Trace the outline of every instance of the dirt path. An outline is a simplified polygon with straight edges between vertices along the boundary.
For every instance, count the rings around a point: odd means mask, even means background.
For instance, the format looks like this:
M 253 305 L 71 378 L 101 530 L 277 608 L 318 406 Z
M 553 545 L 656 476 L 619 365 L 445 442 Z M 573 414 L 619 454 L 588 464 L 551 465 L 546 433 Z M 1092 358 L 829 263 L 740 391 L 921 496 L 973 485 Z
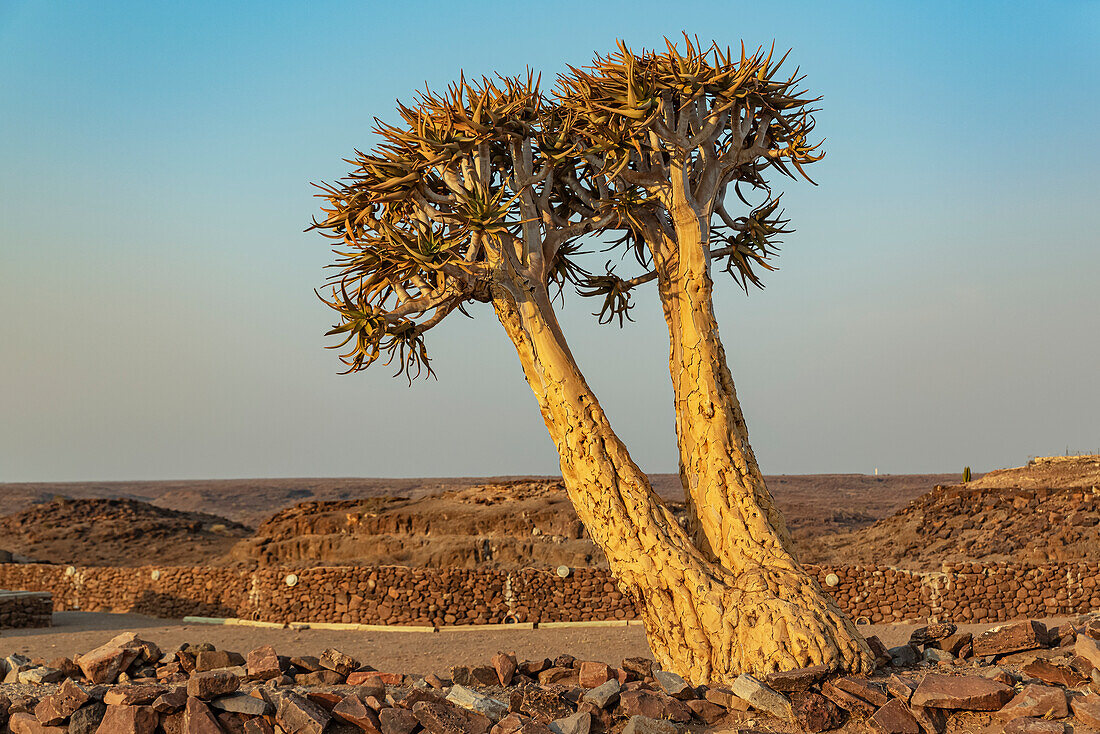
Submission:
M 122 631 L 133 631 L 170 652 L 186 642 L 209 642 L 217 648 L 245 653 L 264 644 L 272 644 L 281 655 L 316 655 L 331 646 L 381 670 L 416 674 L 445 673 L 454 665 L 483 663 L 500 650 L 514 652 L 521 658 L 534 659 L 568 653 L 582 659 L 597 660 L 616 665 L 625 657 L 651 656 L 642 627 L 517 630 L 469 630 L 432 633 L 389 632 L 356 632 L 278 629 L 190 624 L 138 615 L 79 612 L 54 613 L 54 628 L 5 630 L 0 635 L 0 657 L 15 653 L 41 658 L 74 657 L 101 644 Z M 888 646 L 904 644 L 917 625 L 873 625 L 861 628 L 867 634 L 876 634 Z M 979 632 L 995 625 L 962 625 L 964 631 Z M 1046 620 L 1053 626 L 1065 619 Z

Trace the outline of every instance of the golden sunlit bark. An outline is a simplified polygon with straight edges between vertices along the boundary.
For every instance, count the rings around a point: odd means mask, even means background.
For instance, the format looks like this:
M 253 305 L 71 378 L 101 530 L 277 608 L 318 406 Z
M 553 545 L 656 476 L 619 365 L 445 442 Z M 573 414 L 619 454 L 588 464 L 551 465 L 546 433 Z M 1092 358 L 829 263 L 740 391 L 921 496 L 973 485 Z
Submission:
M 868 649 L 854 627 L 789 555 L 750 545 L 729 565 L 712 563 L 695 545 L 650 486 L 647 478 L 630 457 L 581 374 L 563 338 L 544 288 L 514 281 L 506 286 L 494 285 L 494 304 L 499 319 L 513 342 L 560 457 L 560 465 L 570 499 L 595 542 L 605 551 L 611 568 L 624 591 L 632 597 L 645 624 L 651 649 L 661 665 L 695 684 L 729 681 L 742 672 L 762 673 L 822 663 L 851 672 L 869 672 L 872 661 Z

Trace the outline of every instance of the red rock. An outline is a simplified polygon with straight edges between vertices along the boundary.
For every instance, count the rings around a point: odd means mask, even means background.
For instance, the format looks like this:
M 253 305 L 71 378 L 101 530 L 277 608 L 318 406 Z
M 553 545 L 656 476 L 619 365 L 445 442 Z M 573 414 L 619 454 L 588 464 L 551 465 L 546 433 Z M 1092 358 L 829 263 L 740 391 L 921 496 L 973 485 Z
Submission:
M 159 722 L 159 717 L 151 706 L 108 705 L 104 716 L 97 731 L 108 732 L 112 734 L 154 734 Z
M 329 648 L 323 651 L 319 659 L 319 663 L 323 668 L 334 671 L 346 678 L 349 674 L 361 666 L 358 661 L 342 652 L 333 648 Z
M 189 697 L 183 710 L 181 720 L 185 734 L 222 734 L 222 728 L 213 714 L 206 704 L 197 698 Z
M 575 682 L 577 678 L 577 672 L 571 668 L 559 667 L 553 667 L 538 673 L 538 680 L 541 686 L 553 683 L 559 683 L 566 685 L 571 680 Z
M 889 698 L 880 685 L 871 682 L 864 678 L 854 677 L 839 677 L 831 681 L 835 686 L 875 706 L 881 706 L 887 703 Z
M 237 676 L 230 672 L 222 670 L 195 673 L 187 683 L 187 692 L 189 696 L 205 700 L 236 691 L 240 686 L 240 681 Z
M 793 720 L 805 730 L 811 732 L 822 732 L 837 728 L 844 723 L 846 715 L 842 709 L 826 697 L 817 693 L 806 691 L 794 691 L 790 695 Z
M 107 691 L 103 699 L 104 703 L 111 705 L 144 705 L 152 703 L 168 690 L 163 686 L 140 685 L 136 686 L 116 686 Z
M 373 681 L 376 681 L 384 685 L 389 685 L 398 686 L 403 684 L 404 678 L 403 674 L 391 673 L 386 673 L 379 671 L 354 671 L 347 676 L 347 685 L 366 685 Z
M 1050 721 L 1039 719 L 1022 717 L 1013 719 L 1007 722 L 1002 730 L 1003 734 L 1065 734 L 1065 725 L 1060 722 Z
M 330 714 L 318 705 L 295 693 L 289 691 L 280 693 L 277 704 L 276 721 L 285 731 L 306 734 L 320 734 L 331 720 Z
M 806 690 L 829 674 L 832 670 L 829 666 L 822 664 L 789 671 L 771 673 L 765 676 L 763 681 L 774 690 L 781 692 L 788 692 Z
M 884 734 L 921 734 L 922 729 L 916 718 L 912 715 L 907 706 L 899 699 L 892 699 L 880 707 L 867 721 L 868 727 L 871 731 L 880 732 Z
M 913 693 L 912 701 L 913 705 L 946 709 L 982 711 L 997 711 L 1013 697 L 1014 692 L 1012 688 L 997 681 L 975 676 L 952 676 L 937 674 L 928 674 Z
M 871 716 L 876 710 L 874 705 L 850 693 L 839 688 L 831 681 L 826 681 L 821 688 L 821 693 L 836 705 L 850 712 L 865 716 Z
M 957 628 L 954 624 L 947 622 L 939 622 L 915 629 L 910 638 L 909 644 L 918 647 L 926 645 L 942 640 L 956 633 Z
M 1063 718 L 1069 715 L 1068 705 L 1065 691 L 1051 686 L 1032 684 L 1026 686 L 998 712 L 998 716 L 1005 719 L 1024 717 L 1041 718 Z
M 257 680 L 268 680 L 281 676 L 284 671 L 274 648 L 270 645 L 264 645 L 249 652 L 246 659 L 246 669 L 250 678 Z
M 244 729 L 244 734 L 275 734 L 274 726 L 265 719 L 261 717 L 254 717 L 245 722 Z
M 230 667 L 241 664 L 245 662 L 239 654 L 221 650 L 203 650 L 198 652 L 195 658 L 195 672 L 206 672 Z
M 616 710 L 616 715 L 625 718 L 637 715 L 655 719 L 665 719 L 678 722 L 690 722 L 692 717 L 691 710 L 682 702 L 661 693 L 646 691 L 628 691 L 620 694 L 619 704 Z
M 634 676 L 638 679 L 644 679 L 650 677 L 652 674 L 653 661 L 647 658 L 636 657 L 624 659 L 622 663 L 621 668 Z
M 1090 693 L 1088 695 L 1074 699 L 1071 706 L 1073 714 L 1078 720 L 1088 726 L 1098 729 L 1100 729 L 1100 696 Z
M 926 734 L 941 734 L 945 731 L 947 723 L 947 716 L 945 711 L 938 708 L 910 705 L 910 712 L 919 723 Z
M 9 730 L 14 734 L 66 734 L 69 729 L 65 726 L 48 726 L 40 723 L 34 715 L 26 712 L 18 712 L 11 715 L 8 721 Z
M 968 657 L 962 651 L 972 645 L 973 637 L 971 633 L 967 632 L 957 632 L 930 644 L 930 646 L 943 650 L 957 657 Z
M 46 725 L 58 725 L 65 721 L 78 709 L 91 699 L 87 689 L 72 680 L 65 680 L 55 694 L 44 697 L 37 705 L 34 710 L 35 715 L 39 722 Z
M 885 683 L 886 690 L 892 695 L 903 700 L 907 703 L 911 700 L 912 694 L 917 686 L 917 682 L 907 677 L 894 674 L 892 674 Z
M 974 637 L 972 641 L 973 656 L 982 657 L 990 655 L 999 655 L 1028 650 L 1037 649 L 1044 646 L 1046 641 L 1046 629 L 1043 624 L 1034 620 L 1028 620 L 1001 625 L 993 628 Z
M 475 724 L 471 717 L 453 707 L 425 701 L 420 701 L 413 706 L 413 713 L 422 726 L 432 734 L 480 734 L 490 727 L 482 729 Z
M 1076 639 L 1074 649 L 1076 655 L 1089 661 L 1093 668 L 1100 668 L 1100 640 L 1094 638 L 1083 634 L 1079 634 Z
M 493 666 L 496 671 L 499 684 L 503 686 L 510 685 L 518 667 L 516 656 L 499 652 L 491 659 Z
M 84 674 L 88 681 L 95 684 L 115 682 L 121 672 L 127 669 L 138 657 L 141 650 L 133 647 L 119 647 L 110 642 L 102 646 L 80 656 L 75 661 Z
M 340 700 L 331 710 L 332 714 L 338 719 L 354 725 L 363 731 L 373 734 L 381 734 L 380 720 L 374 710 L 370 707 L 359 697 L 355 695 L 348 695 Z
M 594 688 L 606 682 L 613 677 L 612 669 L 607 665 L 603 663 L 590 661 L 581 661 L 578 671 L 578 681 L 580 686 L 589 689 Z
M 706 700 L 700 700 L 696 699 L 685 702 L 686 706 L 690 709 L 694 716 L 705 724 L 710 725 L 714 723 L 726 715 L 726 708 Z
M 1089 680 L 1088 676 L 1082 674 L 1069 665 L 1057 663 L 1046 659 L 1036 659 L 1022 668 L 1021 672 L 1031 678 L 1036 679 L 1048 684 L 1063 686 L 1069 688 L 1073 688 L 1087 684 Z
M 410 734 L 419 724 L 415 715 L 410 711 L 398 708 L 389 707 L 379 710 L 379 721 L 382 734 Z
M 727 689 L 719 687 L 708 688 L 705 694 L 705 699 L 711 702 L 724 707 L 728 710 L 741 711 L 748 711 L 751 705 L 746 701 Z

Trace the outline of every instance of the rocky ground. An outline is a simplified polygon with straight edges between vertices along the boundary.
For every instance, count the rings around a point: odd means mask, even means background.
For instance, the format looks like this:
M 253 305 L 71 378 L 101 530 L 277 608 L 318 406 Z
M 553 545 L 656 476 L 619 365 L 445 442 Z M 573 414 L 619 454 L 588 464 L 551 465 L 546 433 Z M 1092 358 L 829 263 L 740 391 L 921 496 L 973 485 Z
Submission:
M 14 513 L 2 519 L 9 531 L 0 535 L 0 548 L 51 562 L 122 566 L 146 564 L 150 556 L 142 534 L 133 532 L 134 518 L 150 523 L 151 537 L 172 538 L 157 549 L 168 563 L 247 566 L 277 565 L 295 567 L 338 564 L 382 564 L 504 568 L 606 565 L 600 551 L 588 540 L 558 481 L 551 478 L 505 479 L 404 479 L 230 480 L 195 482 L 152 482 L 0 485 L 1 506 Z M 799 543 L 871 525 L 941 482 L 957 480 L 957 475 L 790 475 L 769 477 L 769 485 Z M 197 527 L 224 526 L 232 531 L 217 536 L 184 530 L 192 525 L 167 511 L 207 512 Z M 676 475 L 653 475 L 654 488 L 674 505 L 683 499 Z M 243 538 L 236 521 L 258 527 L 253 537 Z M 124 502 L 108 503 L 106 497 L 120 498 Z M 129 518 L 115 511 L 113 507 L 124 508 Z
M 1006 624 L 972 636 L 945 622 L 914 629 L 906 643 L 889 648 L 871 638 L 880 666 L 872 677 L 838 676 L 821 667 L 755 678 L 745 674 L 725 686 L 690 686 L 677 676 L 660 670 L 646 657 L 630 657 L 614 664 L 566 655 L 526 660 L 506 652 L 423 676 L 377 670 L 333 646 L 311 655 L 281 655 L 269 644 L 241 654 L 206 643 L 184 645 L 166 654 L 154 643 L 129 631 L 72 659 L 34 660 L 11 654 L 0 663 L 0 718 L 11 732 L 148 732 L 285 732 L 399 734 L 658 734 L 710 730 L 751 732 L 858 731 L 893 732 L 1087 732 L 1100 728 L 1100 614 L 1048 628 L 1037 620 Z
M 883 564 L 915 570 L 938 570 L 943 562 L 975 561 L 1035 564 L 1094 560 L 1100 548 L 1100 456 L 1038 458 L 1024 467 L 993 472 L 967 484 L 937 487 L 892 515 L 860 530 L 820 535 L 807 541 L 803 558 L 808 562 L 831 563 Z
M 24 560 L 35 559 L 51 563 L 94 565 L 137 565 L 153 558 L 166 565 L 202 565 L 212 558 L 223 556 L 241 539 L 252 534 L 248 527 L 223 518 L 198 512 L 169 510 L 131 499 L 74 499 L 59 497 L 48 502 L 31 506 L 19 512 L 0 519 L 0 543 L 5 550 L 18 555 Z

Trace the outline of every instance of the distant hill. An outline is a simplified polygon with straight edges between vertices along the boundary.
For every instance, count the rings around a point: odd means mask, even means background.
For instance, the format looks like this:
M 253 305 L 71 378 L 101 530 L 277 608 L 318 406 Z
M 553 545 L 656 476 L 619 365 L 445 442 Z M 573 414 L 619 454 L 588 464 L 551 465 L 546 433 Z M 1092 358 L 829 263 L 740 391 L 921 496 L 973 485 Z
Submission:
M 863 529 L 819 538 L 806 548 L 806 560 L 839 563 L 879 563 L 917 570 L 936 570 L 943 561 L 1033 562 L 1096 560 L 1100 553 L 1100 456 L 1039 458 L 1030 462 L 1027 466 L 991 472 L 970 483 L 937 487 L 891 516 Z

